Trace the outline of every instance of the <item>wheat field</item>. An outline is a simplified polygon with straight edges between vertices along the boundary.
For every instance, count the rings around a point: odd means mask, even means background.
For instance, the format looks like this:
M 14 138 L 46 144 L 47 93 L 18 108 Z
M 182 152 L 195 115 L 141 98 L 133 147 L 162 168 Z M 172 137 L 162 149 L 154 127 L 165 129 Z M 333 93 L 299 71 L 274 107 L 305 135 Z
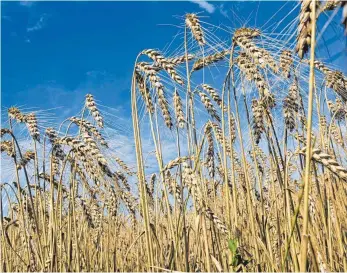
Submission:
M 52 127 L 46 126 L 47 115 L 43 112 L 11 107 L 6 110 L 1 130 L 1 171 L 11 173 L 14 179 L 0 183 L 1 201 L 0 272 L 17 271 L 71 272 L 88 271 L 153 271 L 209 272 L 290 271 L 347 271 L 347 84 L 346 67 L 335 67 L 316 56 L 321 45 L 317 25 L 320 19 L 327 28 L 333 17 L 339 22 L 338 34 L 345 40 L 347 13 L 347 2 L 304 0 L 295 4 L 292 22 L 281 31 L 244 25 L 236 29 L 227 29 L 209 24 L 207 17 L 191 13 L 178 18 L 180 26 L 180 46 L 174 50 L 145 49 L 136 56 L 131 81 L 131 138 L 135 162 L 127 162 L 112 147 L 116 140 L 105 134 L 110 117 L 91 93 L 81 103 L 81 112 Z M 211 73 L 221 81 L 216 85 L 210 78 Z M 23 145 L 23 135 L 30 136 Z

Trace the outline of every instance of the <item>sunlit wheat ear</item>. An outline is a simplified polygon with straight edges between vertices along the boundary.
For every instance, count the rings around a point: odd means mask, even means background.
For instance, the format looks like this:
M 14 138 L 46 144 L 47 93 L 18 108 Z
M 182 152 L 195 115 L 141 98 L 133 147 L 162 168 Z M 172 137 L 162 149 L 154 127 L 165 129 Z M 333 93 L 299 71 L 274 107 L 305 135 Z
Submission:
M 207 150 L 206 161 L 208 169 L 209 174 L 211 178 L 214 178 L 215 174 L 215 170 L 214 153 L 214 144 L 212 132 L 212 129 L 210 125 L 209 125 L 205 127 L 205 132 L 207 139 L 208 146 Z
M 110 214 L 112 218 L 116 219 L 119 204 L 118 200 L 117 195 L 113 186 L 110 187 L 109 196 L 109 200 L 106 200 L 107 206 L 109 213 Z
M 189 161 L 189 157 L 178 157 L 173 160 L 172 160 L 164 167 L 163 171 L 165 171 L 173 168 L 187 161 L 188 159 Z
M 99 111 L 96 106 L 93 95 L 89 94 L 87 94 L 85 103 L 86 107 L 87 107 L 97 123 L 97 125 L 101 128 L 105 127 L 104 126 L 103 118 L 102 117 Z
M 218 172 L 220 177 L 225 177 L 225 173 L 223 167 L 219 165 L 219 167 L 218 165 L 216 169 Z M 231 178 L 231 174 L 232 173 L 228 172 L 228 177 L 227 181 L 228 185 L 229 186 L 231 191 L 233 190 L 233 185 L 231 181 L 232 180 Z
M 66 145 L 71 147 L 76 154 L 76 159 L 81 161 L 82 162 L 85 169 L 89 176 L 95 180 L 98 180 L 98 174 L 99 172 L 95 165 L 93 161 L 93 157 L 90 154 L 90 149 L 86 147 L 86 145 L 79 140 L 72 137 L 62 137 L 64 138 L 59 138 L 54 142 L 57 144 Z M 105 169 L 102 170 L 105 171 Z
M 19 123 L 24 123 L 25 121 L 25 115 L 22 113 L 21 113 L 19 109 L 15 107 L 10 107 L 8 110 L 8 114 L 9 118 L 16 120 Z
M 257 143 L 258 144 L 265 129 L 264 124 L 264 118 L 263 120 L 264 114 L 264 109 L 260 102 L 254 98 L 252 101 L 252 108 L 251 106 L 253 117 L 253 132 L 256 144 Z
M 181 99 L 176 89 L 174 92 L 173 99 L 174 109 L 178 126 L 181 128 L 184 128 L 185 122 L 183 108 Z
M 343 75 L 342 72 L 338 71 L 333 71 L 329 73 L 327 73 L 325 78 L 327 87 L 332 89 L 333 90 L 339 95 L 343 98 L 344 101 L 347 101 L 347 92 L 345 80 Z
M 181 64 L 186 62 L 186 59 L 189 61 L 193 60 L 195 56 L 191 54 L 187 54 L 187 58 L 186 57 L 185 55 L 183 56 L 176 57 L 170 58 L 165 59 L 168 60 L 166 61 L 176 66 L 177 65 Z
M 237 39 L 241 37 L 254 38 L 259 37 L 261 33 L 259 29 L 253 28 L 242 27 L 235 30 L 234 35 L 234 39 Z
M 154 173 L 153 173 L 150 178 L 150 181 L 148 187 L 149 185 L 149 189 L 152 195 L 154 194 L 155 188 L 155 184 L 157 180 L 157 175 Z
M 49 140 L 52 144 L 53 152 L 52 154 L 53 158 L 52 158 L 54 170 L 57 168 L 57 163 L 60 163 L 55 160 L 58 158 L 61 160 L 64 160 L 65 156 L 65 154 L 61 146 L 57 141 L 58 138 L 57 133 L 53 128 L 47 128 L 45 132 L 45 133 Z
M 295 81 L 290 87 L 289 90 L 288 94 L 283 100 L 283 111 L 285 123 L 287 128 L 290 132 L 294 130 L 295 126 L 295 116 L 298 112 L 299 107 L 298 102 L 298 87 Z
M 270 92 L 266 81 L 265 80 L 263 76 L 257 68 L 257 67 L 253 62 L 251 58 L 245 53 L 241 52 L 239 56 L 236 58 L 236 62 L 239 68 L 245 76 L 248 81 L 251 81 L 255 83 L 260 95 L 263 104 L 267 107 L 273 108 L 275 105 L 275 99 L 274 95 Z
M 179 84 L 183 85 L 184 83 L 182 79 L 175 70 L 173 64 L 167 61 L 167 59 L 162 56 L 158 51 L 152 49 L 148 49 L 141 52 L 142 54 L 146 55 L 153 60 L 156 64 L 157 65 L 164 69 L 170 76 L 171 78 Z
M 116 171 L 115 176 L 116 177 L 120 180 L 127 191 L 130 191 L 131 189 L 126 177 L 122 172 L 118 171 Z
M 223 51 L 215 53 L 199 59 L 194 63 L 192 68 L 192 72 L 197 71 L 203 68 L 212 64 L 214 64 L 224 59 L 230 52 L 229 50 L 223 50 Z
M 327 132 L 327 121 L 326 116 L 322 115 L 321 114 L 319 122 L 320 128 L 320 129 L 322 132 L 323 137 L 325 137 Z
M 211 116 L 211 117 L 215 119 L 219 122 L 221 121 L 221 120 L 216 110 L 208 97 L 205 93 L 198 91 L 198 93 L 200 97 L 201 101 L 208 112 Z
M 346 78 L 341 71 L 335 70 L 333 70 L 325 66 L 322 62 L 315 60 L 314 63 L 315 67 L 324 74 L 325 78 L 325 83 L 327 87 L 332 89 L 346 101 L 347 101 L 347 91 L 346 84 L 347 80 Z M 304 62 L 308 62 L 308 60 L 306 61 Z
M 330 130 L 332 137 L 337 144 L 342 145 L 344 144 L 344 142 L 339 129 L 334 122 L 333 124 L 332 122 L 330 129 Z
M 206 206 L 206 209 L 205 207 L 204 212 L 207 218 L 211 220 L 217 228 L 222 234 L 227 234 L 228 232 L 228 230 L 226 226 L 217 216 L 211 209 L 211 208 Z
M 236 138 L 235 118 L 233 113 L 232 115 L 231 113 L 229 122 L 230 138 L 232 143 L 234 143 Z
M 29 132 L 32 137 L 37 141 L 41 140 L 40 139 L 40 133 L 39 133 L 37 121 L 36 116 L 34 113 L 30 113 L 30 114 L 25 115 L 25 122 L 27 126 Z
M 302 59 L 307 52 L 311 43 L 312 27 L 311 28 L 312 20 L 316 20 L 316 18 L 311 18 L 313 17 L 312 12 L 313 4 L 315 3 L 318 8 L 318 4 L 319 5 L 318 1 L 305 0 L 301 0 L 301 8 L 299 18 L 299 24 L 297 32 L 297 39 L 296 37 L 297 42 L 296 49 L 295 49 L 298 54 L 298 56 Z
M 29 150 L 24 153 L 23 157 L 17 165 L 17 169 L 20 169 L 28 164 L 29 162 L 30 161 L 35 159 L 35 153 L 32 151 Z
M 197 177 L 190 166 L 185 162 L 181 165 L 183 166 L 182 177 L 184 185 L 188 187 L 188 188 L 195 200 L 195 205 L 198 212 L 203 206 L 204 202 L 202 198 L 202 194 L 198 184 L 198 179 Z
M 96 159 L 98 163 L 102 168 L 106 168 L 107 166 L 107 161 L 103 155 L 101 153 L 96 143 L 93 139 L 88 133 L 84 133 L 82 136 L 83 139 L 86 144 L 86 147 L 89 151 L 89 153 L 92 157 Z
M 275 60 L 271 54 L 270 53 L 270 52 L 263 48 L 260 48 L 260 53 L 261 51 L 264 60 L 264 64 L 266 64 L 275 74 L 279 73 L 279 68 Z
M 91 213 L 90 208 L 87 203 L 85 199 L 83 198 L 80 199 L 81 205 L 81 209 L 82 207 L 83 214 L 87 223 L 90 228 L 95 228 L 95 226 L 93 222 L 93 219 Z
M 145 188 L 147 195 L 148 200 L 147 200 L 151 208 L 152 206 L 153 208 L 154 203 L 154 199 L 153 192 L 152 192 L 150 187 L 148 183 L 145 183 Z
M 196 14 L 186 14 L 186 18 L 185 21 L 186 25 L 191 31 L 194 37 L 197 41 L 200 46 L 202 46 L 205 44 L 205 40 L 203 31 L 198 18 Z
M 335 103 L 329 100 L 327 102 L 329 109 L 334 117 L 338 120 L 341 121 L 346 117 L 347 113 L 347 107 L 338 97 L 335 102 Z
M 1 128 L 0 133 L 0 137 L 2 137 L 7 134 L 10 134 L 11 132 L 11 130 L 7 128 Z
M 117 163 L 128 175 L 132 175 L 132 173 L 130 169 L 124 161 L 117 157 L 114 158 Z
M 120 195 L 120 196 L 130 213 L 134 214 L 135 216 L 136 210 L 136 201 L 134 197 L 132 196 L 130 192 L 126 191 L 122 191 Z
M 312 151 L 312 159 L 322 164 L 335 174 L 342 179 L 346 180 L 347 178 L 347 170 L 346 168 L 341 166 L 336 160 L 332 158 L 332 156 L 323 152 L 319 149 L 314 148 Z M 300 151 L 301 154 L 305 154 L 306 147 Z
M 325 0 L 321 6 L 320 5 L 319 13 L 326 11 L 331 11 L 335 9 L 340 5 L 342 1 L 336 0 L 326 0 L 326 2 Z
M 182 203 L 181 196 L 181 192 L 180 188 L 177 184 L 175 179 L 171 176 L 171 174 L 169 170 L 168 169 L 165 173 L 165 180 L 166 184 L 168 184 L 169 193 L 175 196 L 177 202 L 180 204 Z
M 227 109 L 225 105 L 222 105 L 222 100 L 219 95 L 216 89 L 215 89 L 209 85 L 205 84 L 201 84 L 202 87 L 211 97 L 219 106 L 223 111 L 227 111 Z
M 15 151 L 11 141 L 1 141 L 1 153 L 4 152 L 6 152 L 8 156 L 13 157 L 15 156 Z
M 265 52 L 269 58 L 270 55 L 264 50 L 266 49 L 261 49 L 255 45 L 255 43 L 251 40 L 261 34 L 258 30 L 255 30 L 246 28 L 242 28 L 237 30 L 236 30 L 234 34 L 233 40 L 238 46 L 242 48 L 247 55 L 253 59 L 255 63 L 260 65 L 263 69 L 264 68 L 266 64 L 264 56 Z
M 290 50 L 283 50 L 280 55 L 280 69 L 282 70 L 282 74 L 284 77 L 289 78 L 290 76 L 290 72 L 292 68 L 293 64 L 293 60 L 292 53 Z
M 171 115 L 169 109 L 168 103 L 165 97 L 164 88 L 163 84 L 160 81 L 160 79 L 155 69 L 150 65 L 146 63 L 142 62 L 138 63 L 137 63 L 136 67 L 141 71 L 148 75 L 149 80 L 153 88 L 156 90 L 158 99 L 158 104 L 161 109 L 165 122 L 166 126 L 170 129 L 171 129 L 173 124 L 172 123 Z
M 146 84 L 145 80 L 140 73 L 136 71 L 135 74 L 136 83 L 137 83 L 140 93 L 145 103 L 147 111 L 151 114 L 154 114 L 154 108 L 151 96 L 150 91 L 147 85 Z
M 106 141 L 103 137 L 99 130 L 88 121 L 83 119 L 83 120 L 74 116 L 68 119 L 80 127 L 82 132 L 85 131 L 91 134 L 92 135 L 99 141 L 101 145 L 107 148 L 108 148 L 108 145 Z
M 222 130 L 218 124 L 211 121 L 209 121 L 209 125 L 206 126 L 212 126 L 215 136 L 218 142 L 222 145 L 224 145 L 224 141 L 223 134 Z M 231 151 L 231 149 L 227 140 L 226 139 L 225 143 L 227 154 L 230 155 Z

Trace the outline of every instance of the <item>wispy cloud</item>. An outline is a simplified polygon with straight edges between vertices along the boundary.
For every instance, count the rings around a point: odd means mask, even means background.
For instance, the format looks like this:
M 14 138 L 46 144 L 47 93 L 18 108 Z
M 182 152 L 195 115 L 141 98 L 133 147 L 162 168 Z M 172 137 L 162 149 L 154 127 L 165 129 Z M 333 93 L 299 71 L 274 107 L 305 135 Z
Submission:
M 222 4 L 219 6 L 219 10 L 220 12 L 223 16 L 228 18 L 228 12 L 225 8 L 224 4 Z
M 190 0 L 190 2 L 198 4 L 201 8 L 205 10 L 209 13 L 213 13 L 215 10 L 216 9 L 214 5 L 211 4 L 204 0 Z
M 43 28 L 44 27 L 45 27 L 48 17 L 48 15 L 47 14 L 43 14 L 36 23 L 32 26 L 27 28 L 27 32 L 31 32 L 39 30 Z
M 32 1 L 28 1 L 24 0 L 26 1 L 20 1 L 19 3 L 21 6 L 30 7 L 34 5 L 36 3 Z

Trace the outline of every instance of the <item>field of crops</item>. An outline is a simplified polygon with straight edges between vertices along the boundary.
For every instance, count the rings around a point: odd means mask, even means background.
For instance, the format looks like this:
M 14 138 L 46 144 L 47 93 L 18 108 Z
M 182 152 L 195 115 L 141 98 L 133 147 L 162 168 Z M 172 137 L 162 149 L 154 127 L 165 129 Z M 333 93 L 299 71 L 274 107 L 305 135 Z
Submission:
M 40 111 L 27 111 L 18 107 L 9 107 L 6 111 L 1 130 L 1 171 L 13 173 L 14 181 L 0 181 L 1 200 L 0 271 L 193 271 L 197 272 L 252 271 L 347 271 L 347 84 L 346 67 L 337 67 L 318 57 L 320 32 L 316 31 L 319 20 L 328 31 L 332 19 L 339 23 L 336 31 L 342 40 L 346 39 L 347 2 L 302 0 L 293 10 L 293 22 L 279 31 L 270 27 L 263 29 L 247 25 L 236 29 L 224 29 L 209 24 L 208 18 L 197 14 L 186 14 L 180 18 L 180 46 L 174 50 L 146 49 L 130 59 L 135 59 L 131 83 L 131 126 L 134 163 L 127 162 L 111 148 L 117 139 L 110 140 L 105 131 L 108 126 L 97 99 L 90 93 L 81 104 L 82 111 L 53 127 L 46 127 Z M 22 134 L 30 134 L 30 145 L 21 145 Z M 148 142 L 154 147 L 151 153 L 155 160 L 148 161 Z M 226 33 L 227 40 L 218 37 L 219 32 Z M 220 80 L 214 82 L 209 75 Z

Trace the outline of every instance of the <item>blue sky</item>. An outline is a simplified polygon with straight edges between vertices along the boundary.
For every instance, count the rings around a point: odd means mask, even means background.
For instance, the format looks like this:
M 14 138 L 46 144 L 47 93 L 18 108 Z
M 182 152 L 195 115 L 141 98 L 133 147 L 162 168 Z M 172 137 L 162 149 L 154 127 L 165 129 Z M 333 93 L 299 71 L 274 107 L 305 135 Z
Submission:
M 177 25 L 182 22 L 174 15 L 183 15 L 187 12 L 201 12 L 208 17 L 209 22 L 216 24 L 220 23 L 232 24 L 225 16 L 231 15 L 231 8 L 236 11 L 249 9 L 246 6 L 242 8 L 238 3 L 227 3 L 213 2 L 208 11 L 194 3 L 186 2 L 31 2 L 2 2 L 2 105 L 7 107 L 13 104 L 39 107 L 48 109 L 57 106 L 69 107 L 73 104 L 81 104 L 84 94 L 88 92 L 93 92 L 97 99 L 110 106 L 121 105 L 129 100 L 129 86 L 134 60 L 139 51 L 145 48 L 163 48 L 177 32 L 177 28 L 160 24 L 172 24 Z M 262 21 L 270 15 L 270 10 L 264 6 L 280 6 L 284 3 L 274 3 L 264 2 L 259 5 L 263 12 L 258 16 L 258 20 Z M 243 16 L 248 16 L 249 12 L 244 12 Z
M 2 48 L 2 69 L 1 98 L 3 107 L 14 105 L 47 109 L 60 106 L 66 115 L 72 114 L 82 106 L 85 93 L 91 92 L 103 104 L 112 107 L 121 107 L 127 116 L 130 97 L 129 89 L 134 60 L 138 52 L 146 48 L 164 48 L 178 31 L 177 25 L 182 24 L 183 19 L 178 17 L 188 12 L 200 12 L 204 19 L 213 24 L 234 27 L 239 26 L 250 17 L 249 25 L 262 26 L 272 15 L 277 10 L 283 6 L 285 2 L 214 2 L 198 4 L 191 2 L 157 2 L 1 2 Z M 290 11 L 295 3 L 291 3 L 285 6 L 276 20 L 280 19 Z M 334 59 L 340 61 L 341 53 Z M 332 34 L 334 36 L 333 30 L 329 29 Z

